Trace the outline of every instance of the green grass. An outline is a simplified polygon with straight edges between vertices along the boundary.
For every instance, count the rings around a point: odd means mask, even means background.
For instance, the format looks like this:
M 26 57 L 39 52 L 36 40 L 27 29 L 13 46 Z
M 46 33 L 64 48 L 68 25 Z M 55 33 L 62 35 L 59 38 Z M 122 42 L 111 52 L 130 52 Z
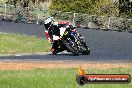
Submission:
M 35 37 L 35 36 L 18 35 L 14 34 L 0 34 L 0 54 L 8 54 L 23 53 L 27 53 L 42 52 L 46 52 L 50 51 L 50 45 L 47 40 Z
M 74 69 L 37 69 L 25 71 L 23 70 L 18 71 L 12 70 L 0 70 L 0 88 L 132 88 L 132 83 L 128 84 L 87 84 L 83 86 L 79 86 L 76 82 L 76 79 L 77 69 L 73 68 Z M 132 75 L 132 69 L 124 68 L 117 68 L 105 70 L 93 69 L 90 68 L 86 70 L 90 75 L 91 73 L 98 74 L 104 73 L 102 74 L 121 74 L 125 73 L 130 74 Z

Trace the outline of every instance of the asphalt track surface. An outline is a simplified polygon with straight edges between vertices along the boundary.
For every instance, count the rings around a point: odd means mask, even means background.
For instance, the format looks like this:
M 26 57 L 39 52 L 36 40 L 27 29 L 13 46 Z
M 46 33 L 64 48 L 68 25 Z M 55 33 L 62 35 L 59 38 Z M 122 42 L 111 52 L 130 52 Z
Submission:
M 89 46 L 91 50 L 91 54 L 89 55 L 85 55 L 73 56 L 72 54 L 68 53 L 63 53 L 56 55 L 52 55 L 51 53 L 41 54 L 20 55 L 4 56 L 0 56 L 0 60 L 8 60 L 13 61 L 17 60 L 26 61 L 60 61 L 76 62 L 81 62 L 79 61 L 88 62 L 112 62 L 112 63 L 116 62 L 127 63 L 131 63 L 132 61 L 132 34 L 127 32 L 120 32 L 110 31 L 94 30 L 82 29 L 78 29 L 76 30 L 84 36 L 88 46 Z M 6 22 L 0 21 L 0 32 L 9 33 L 23 34 L 37 37 L 44 38 L 43 32 L 44 34 L 44 29 L 43 25 L 32 24 L 16 23 L 10 22 Z

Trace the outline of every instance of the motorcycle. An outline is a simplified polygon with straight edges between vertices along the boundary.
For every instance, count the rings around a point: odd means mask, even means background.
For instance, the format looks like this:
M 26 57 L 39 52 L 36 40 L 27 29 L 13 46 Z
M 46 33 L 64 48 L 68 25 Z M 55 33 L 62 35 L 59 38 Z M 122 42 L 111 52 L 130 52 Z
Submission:
M 90 50 L 88 46 L 87 47 L 85 40 L 84 42 L 84 37 L 75 30 L 75 27 L 71 26 L 73 25 L 68 25 L 64 23 L 65 24 L 58 24 L 58 27 L 60 31 L 60 35 L 58 41 L 58 45 L 57 52 L 58 50 L 57 54 L 58 53 L 63 51 L 72 52 L 74 56 L 75 55 L 79 55 L 79 53 L 82 53 L 84 55 L 88 55 L 90 54 Z M 48 17 L 50 18 L 45 19 L 48 20 L 53 21 L 52 18 Z M 50 24 L 49 27 L 53 26 L 54 25 Z M 54 22 L 49 22 L 52 23 Z M 56 53 L 52 53 L 55 54 L 56 54 Z

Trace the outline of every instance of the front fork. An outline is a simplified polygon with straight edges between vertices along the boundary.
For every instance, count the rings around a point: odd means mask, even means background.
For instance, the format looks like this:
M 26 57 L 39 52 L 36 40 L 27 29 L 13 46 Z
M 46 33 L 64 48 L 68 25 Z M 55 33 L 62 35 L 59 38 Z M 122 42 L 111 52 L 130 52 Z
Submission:
M 78 33 L 76 35 L 76 39 L 75 39 L 77 43 L 79 51 L 82 52 L 86 50 L 86 42 L 84 41 L 84 37 Z

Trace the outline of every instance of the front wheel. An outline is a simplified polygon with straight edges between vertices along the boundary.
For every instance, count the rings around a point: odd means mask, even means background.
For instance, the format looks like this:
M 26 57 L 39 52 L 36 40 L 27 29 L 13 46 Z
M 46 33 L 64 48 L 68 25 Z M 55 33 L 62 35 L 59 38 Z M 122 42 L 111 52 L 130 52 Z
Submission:
M 85 48 L 87 49 L 83 51 L 82 54 L 85 55 L 89 55 L 90 53 L 90 49 L 89 48 Z
M 85 45 L 87 44 L 84 44 L 84 48 L 85 48 L 82 52 L 83 55 L 89 55 L 90 53 L 90 48 Z
M 72 52 L 74 55 L 78 56 L 79 54 L 79 53 L 77 49 L 77 47 L 74 41 L 70 41 L 74 44 L 74 47 L 71 45 L 70 44 L 67 40 L 64 40 L 63 42 L 65 45 L 68 51 Z

